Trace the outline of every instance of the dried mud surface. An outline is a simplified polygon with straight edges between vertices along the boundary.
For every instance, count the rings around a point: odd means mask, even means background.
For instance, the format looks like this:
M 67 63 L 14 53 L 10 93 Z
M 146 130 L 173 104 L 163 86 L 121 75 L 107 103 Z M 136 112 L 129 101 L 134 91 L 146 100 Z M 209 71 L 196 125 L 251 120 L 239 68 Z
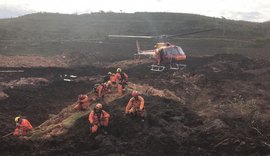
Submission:
M 238 55 L 222 54 L 208 57 L 190 57 L 186 62 L 187 68 L 181 71 L 175 71 L 167 70 L 163 72 L 151 72 L 148 67 L 150 63 L 137 64 L 130 67 L 122 64 L 132 83 L 142 86 L 141 90 L 146 89 L 142 93 L 145 99 L 145 106 L 147 113 L 146 122 L 124 116 L 124 108 L 130 97 L 129 93 L 106 104 L 104 109 L 112 115 L 108 135 L 100 134 L 96 136 L 89 135 L 89 126 L 87 115 L 81 116 L 66 133 L 46 139 L 19 139 L 11 137 L 1 138 L 0 149 L 3 155 L 120 155 L 206 155 L 270 155 L 270 143 L 269 136 L 270 128 L 269 119 L 270 109 L 269 104 L 270 94 L 270 62 L 266 60 L 255 60 Z M 93 84 L 99 80 L 101 76 L 116 68 L 90 67 L 82 68 L 25 68 L 23 73 L 1 73 L 1 91 L 9 96 L 0 100 L 0 134 L 4 135 L 12 131 L 14 127 L 13 119 L 18 113 L 26 116 L 36 127 L 56 115 L 63 109 L 74 103 L 78 94 L 91 91 Z M 11 83 L 22 78 L 42 78 L 41 83 L 31 83 L 22 85 Z M 76 80 L 69 82 L 63 81 L 63 75 L 71 75 L 71 74 L 79 76 Z M 153 88 L 158 92 L 168 93 L 168 97 L 153 93 Z M 178 98 L 167 98 L 172 94 Z M 6 70 L 11 68 L 2 67 Z M 29 79 L 33 81 L 38 79 Z M 12 86 L 3 84 L 12 84 Z

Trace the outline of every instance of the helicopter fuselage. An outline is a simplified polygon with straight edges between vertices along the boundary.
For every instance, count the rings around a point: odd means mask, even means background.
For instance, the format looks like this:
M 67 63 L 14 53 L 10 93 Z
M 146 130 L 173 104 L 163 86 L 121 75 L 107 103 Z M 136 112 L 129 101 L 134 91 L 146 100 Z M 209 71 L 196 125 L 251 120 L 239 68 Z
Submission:
M 175 61 L 179 61 L 187 59 L 186 58 L 186 56 L 184 52 L 181 47 L 173 45 L 169 45 L 171 46 L 161 47 L 158 49 L 157 50 L 157 57 L 161 57 L 159 58 L 163 60 L 161 61 L 167 61 L 165 60 L 173 61 L 171 60 Z

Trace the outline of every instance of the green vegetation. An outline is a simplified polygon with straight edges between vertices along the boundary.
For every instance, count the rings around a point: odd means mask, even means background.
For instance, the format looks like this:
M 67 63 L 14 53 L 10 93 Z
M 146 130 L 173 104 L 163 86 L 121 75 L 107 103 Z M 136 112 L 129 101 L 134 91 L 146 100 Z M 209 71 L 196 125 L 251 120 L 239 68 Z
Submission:
M 62 122 L 64 128 L 71 128 L 75 123 L 78 119 L 84 116 L 88 113 L 90 112 L 84 113 L 86 112 L 82 113 L 83 112 L 77 112 L 73 114 Z

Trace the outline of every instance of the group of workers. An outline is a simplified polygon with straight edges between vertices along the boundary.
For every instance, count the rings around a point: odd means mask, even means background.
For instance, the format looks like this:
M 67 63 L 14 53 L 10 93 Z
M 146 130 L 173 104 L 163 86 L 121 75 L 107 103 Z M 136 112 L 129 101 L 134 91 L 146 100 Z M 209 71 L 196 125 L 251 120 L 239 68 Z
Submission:
M 90 128 L 90 132 L 95 133 L 97 132 L 98 128 L 101 128 L 104 134 L 108 134 L 107 130 L 109 122 L 110 114 L 104 110 L 102 104 L 98 103 L 97 103 L 93 110 L 90 112 L 89 116 Z M 139 95 L 138 91 L 134 90 L 133 90 L 131 94 L 132 97 L 131 98 L 125 108 L 125 115 L 133 116 L 137 116 L 140 117 L 142 122 L 144 122 L 145 114 L 144 105 L 144 101 L 143 97 Z
M 90 102 L 97 102 L 100 100 L 102 101 L 105 95 L 109 93 L 113 93 L 112 89 L 117 87 L 118 94 L 123 95 L 123 90 L 127 85 L 128 79 L 128 75 L 119 68 L 117 68 L 116 73 L 117 74 L 109 72 L 104 78 L 103 81 L 99 83 L 94 86 L 94 95 L 91 99 L 86 95 L 80 94 L 78 97 L 78 101 L 74 108 L 76 110 L 88 110 Z M 104 110 L 102 105 L 99 101 L 91 111 L 88 119 L 90 123 L 90 132 L 96 133 L 100 127 L 106 135 L 109 122 L 110 114 Z M 143 123 L 145 116 L 144 105 L 144 101 L 143 97 L 139 95 L 138 91 L 133 90 L 131 94 L 131 98 L 125 108 L 125 115 L 136 116 L 140 117 Z M 28 120 L 20 116 L 15 118 L 16 128 L 13 133 L 14 136 L 25 136 L 30 130 L 34 129 Z

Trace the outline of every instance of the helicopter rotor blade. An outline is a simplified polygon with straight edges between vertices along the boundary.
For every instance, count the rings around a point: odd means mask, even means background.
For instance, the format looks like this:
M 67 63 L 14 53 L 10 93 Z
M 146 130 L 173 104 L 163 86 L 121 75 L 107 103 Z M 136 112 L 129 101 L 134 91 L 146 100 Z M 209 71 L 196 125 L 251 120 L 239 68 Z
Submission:
M 206 29 L 208 30 L 203 30 L 190 32 L 186 33 L 182 33 L 171 35 L 167 35 L 151 36 L 144 36 L 128 35 L 108 35 L 109 38 L 135 38 L 139 39 L 137 38 L 148 39 L 157 39 L 166 40 L 168 38 L 179 36 L 189 35 L 193 34 L 206 32 L 216 30 L 214 29 Z
M 154 36 L 140 36 L 126 35 L 108 35 L 108 37 L 113 38 L 140 38 L 151 39 L 156 37 Z
M 166 35 L 167 38 L 179 36 L 191 35 L 192 34 L 201 33 L 210 31 L 214 31 L 216 29 L 209 29 L 205 30 L 197 31 L 186 33 L 181 33 L 173 35 Z

